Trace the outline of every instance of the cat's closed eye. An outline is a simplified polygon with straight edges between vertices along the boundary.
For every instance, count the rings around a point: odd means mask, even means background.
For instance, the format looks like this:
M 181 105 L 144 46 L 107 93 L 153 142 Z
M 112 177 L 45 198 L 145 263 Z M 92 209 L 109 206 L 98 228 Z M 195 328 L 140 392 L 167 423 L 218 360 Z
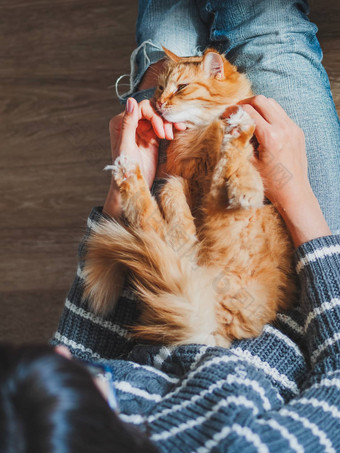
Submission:
M 188 86 L 188 83 L 184 84 L 179 84 L 177 87 L 176 93 L 182 90 L 187 86 Z

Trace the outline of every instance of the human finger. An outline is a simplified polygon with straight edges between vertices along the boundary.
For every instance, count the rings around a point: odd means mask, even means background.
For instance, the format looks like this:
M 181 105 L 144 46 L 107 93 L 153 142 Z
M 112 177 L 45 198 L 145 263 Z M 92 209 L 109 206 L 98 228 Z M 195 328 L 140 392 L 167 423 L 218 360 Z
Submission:
M 72 355 L 70 351 L 66 346 L 62 345 L 57 345 L 54 349 L 56 353 L 60 355 L 66 357 L 64 358 L 71 359 L 72 357 Z
M 242 107 L 249 116 L 254 120 L 255 124 L 255 135 L 259 143 L 263 142 L 268 134 L 268 130 L 271 126 L 262 116 L 255 108 L 248 104 L 244 104 L 246 105 L 242 105 Z
M 283 108 L 276 100 L 272 98 L 268 98 L 268 102 L 271 103 L 272 107 L 278 112 L 281 114 L 283 114 L 288 117 L 287 113 L 286 112 Z
M 151 133 L 155 135 L 155 133 L 152 126 L 150 122 L 146 120 L 140 120 L 138 124 L 137 130 L 136 133 L 140 135 Z
M 124 115 L 124 112 L 123 112 L 111 118 L 111 119 L 109 123 L 109 131 L 111 144 L 111 148 L 114 149 L 116 145 L 119 138 L 122 120 Z
M 165 139 L 170 140 L 172 140 L 174 138 L 173 131 L 173 123 L 170 123 L 166 121 L 165 120 L 164 125 Z
M 295 124 L 293 120 L 289 117 L 287 113 L 284 109 L 276 100 L 272 98 L 268 98 L 269 103 L 271 103 L 272 107 L 275 110 L 276 114 L 275 124 L 280 124 L 281 126 L 285 126 L 289 128 L 294 124 Z
M 144 143 L 144 144 L 148 143 L 152 145 L 159 143 L 159 139 L 156 134 L 150 122 L 146 120 L 140 120 L 136 131 L 136 144 Z
M 174 126 L 177 130 L 182 131 L 186 130 L 187 128 L 186 123 L 182 122 L 177 122 L 179 123 L 174 123 Z
M 125 111 L 121 122 L 120 145 L 122 149 L 128 149 L 132 146 L 130 145 L 135 143 L 136 134 L 136 130 L 138 126 L 139 117 L 138 106 L 137 101 L 132 98 L 128 98 Z
M 239 102 L 240 105 L 247 104 L 253 107 L 268 123 L 272 124 L 277 122 L 277 112 L 276 108 L 273 104 L 269 99 L 262 95 L 257 95 L 250 98 L 245 99 Z
M 157 136 L 161 139 L 165 139 L 165 135 L 164 122 L 162 118 L 157 114 L 151 105 L 149 101 L 142 101 L 139 105 L 139 119 L 145 119 L 150 121 L 155 132 Z

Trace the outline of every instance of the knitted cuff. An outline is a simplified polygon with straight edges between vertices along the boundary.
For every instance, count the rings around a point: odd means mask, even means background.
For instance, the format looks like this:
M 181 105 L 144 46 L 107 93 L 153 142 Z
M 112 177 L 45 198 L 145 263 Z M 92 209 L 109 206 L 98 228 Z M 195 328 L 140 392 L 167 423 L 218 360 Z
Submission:
M 82 273 L 86 251 L 86 243 L 95 223 L 99 222 L 105 216 L 102 212 L 102 208 L 96 206 L 91 212 L 88 218 L 86 231 L 79 247 L 79 260 L 77 272 L 72 286 L 66 299 L 64 309 L 60 319 L 58 328 L 51 341 L 52 345 L 62 344 L 68 347 L 74 356 L 86 360 L 99 360 L 107 358 L 114 358 L 130 351 L 133 344 L 126 326 L 131 325 L 136 317 L 136 301 L 128 288 L 124 289 L 115 309 L 104 317 L 93 313 L 88 304 L 87 300 L 83 300 L 83 277 Z
M 325 359 L 340 353 L 340 235 L 335 235 L 315 239 L 302 245 L 295 251 L 296 267 L 301 286 L 301 309 L 305 317 L 303 329 L 305 333 L 310 362 L 312 366 Z
M 93 225 L 97 223 L 103 218 L 105 217 L 102 211 L 102 207 L 94 207 L 91 211 L 87 220 L 87 224 L 85 233 L 79 245 L 78 250 L 78 256 L 80 261 L 79 265 L 82 267 L 84 259 L 86 252 L 86 244 L 87 240 L 91 233 L 93 228 Z

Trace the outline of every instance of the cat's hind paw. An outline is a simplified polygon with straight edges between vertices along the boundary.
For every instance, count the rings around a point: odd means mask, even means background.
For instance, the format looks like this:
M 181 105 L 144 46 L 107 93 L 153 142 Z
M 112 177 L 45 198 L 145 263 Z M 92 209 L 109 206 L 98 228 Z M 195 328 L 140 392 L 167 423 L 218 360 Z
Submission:
M 234 174 L 227 182 L 227 186 L 228 204 L 227 209 L 241 209 L 258 208 L 263 206 L 264 196 L 264 191 L 263 182 L 259 173 L 255 171 L 251 171 L 243 174 L 241 178 Z
M 227 209 L 241 209 L 258 208 L 263 206 L 263 201 L 264 197 L 261 188 L 252 190 L 248 189 L 242 193 L 237 189 L 230 187 L 228 189 L 228 204 Z
M 111 171 L 118 186 L 121 187 L 123 183 L 131 177 L 136 176 L 138 172 L 139 168 L 138 164 L 136 162 L 124 155 L 120 155 L 122 156 L 117 157 L 113 164 L 114 165 L 108 165 L 103 169 Z

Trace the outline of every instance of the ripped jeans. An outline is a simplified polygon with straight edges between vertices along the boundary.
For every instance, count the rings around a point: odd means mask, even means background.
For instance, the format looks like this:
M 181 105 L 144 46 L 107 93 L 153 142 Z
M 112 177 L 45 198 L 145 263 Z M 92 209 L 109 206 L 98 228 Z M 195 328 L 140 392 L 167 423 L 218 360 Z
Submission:
M 281 104 L 291 118 L 303 129 L 306 139 L 310 183 L 333 234 L 340 231 L 340 125 L 333 101 L 327 74 L 321 63 L 322 52 L 316 36 L 317 28 L 308 18 L 308 4 L 303 0 L 199 0 L 139 0 L 139 10 L 136 34 L 138 46 L 131 57 L 130 91 L 119 97 L 122 101 L 132 94 L 138 101 L 152 96 L 153 89 L 135 93 L 137 86 L 147 68 L 164 57 L 162 45 L 181 56 L 198 54 L 208 47 L 213 47 L 226 54 L 227 58 L 250 78 L 254 93 L 274 98 Z

